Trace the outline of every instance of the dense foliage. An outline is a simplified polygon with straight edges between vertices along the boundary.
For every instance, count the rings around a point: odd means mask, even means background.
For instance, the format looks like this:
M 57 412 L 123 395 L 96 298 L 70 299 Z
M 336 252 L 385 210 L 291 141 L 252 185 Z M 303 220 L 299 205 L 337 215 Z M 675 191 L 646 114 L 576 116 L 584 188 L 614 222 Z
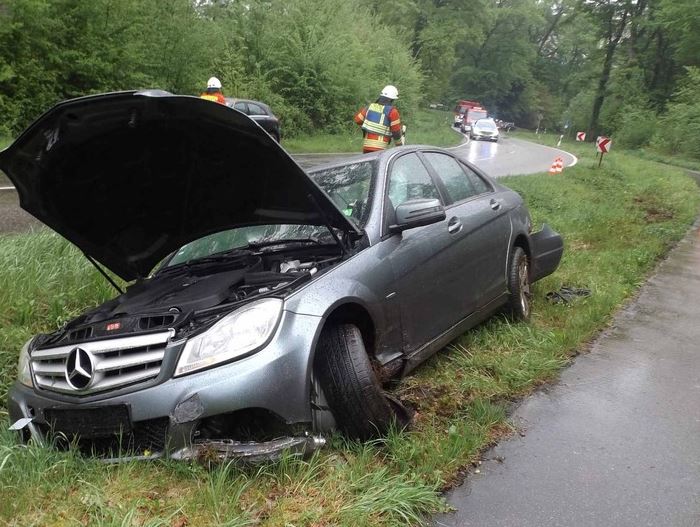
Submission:
M 383 85 L 391 82 L 400 88 L 400 108 L 408 121 L 420 103 L 442 103 L 450 107 L 459 98 L 480 100 L 495 115 L 524 127 L 588 131 L 591 138 L 600 133 L 613 134 L 618 143 L 636 148 L 650 144 L 667 152 L 694 157 L 700 156 L 695 97 L 700 57 L 700 17 L 696 15 L 697 0 L 356 0 L 52 0 L 0 0 L 0 134 L 13 135 L 42 111 L 60 99 L 102 91 L 157 87 L 180 93 L 197 94 L 211 74 L 223 79 L 225 94 L 266 100 L 282 118 L 285 134 L 336 132 L 350 128 L 353 110 L 375 97 Z

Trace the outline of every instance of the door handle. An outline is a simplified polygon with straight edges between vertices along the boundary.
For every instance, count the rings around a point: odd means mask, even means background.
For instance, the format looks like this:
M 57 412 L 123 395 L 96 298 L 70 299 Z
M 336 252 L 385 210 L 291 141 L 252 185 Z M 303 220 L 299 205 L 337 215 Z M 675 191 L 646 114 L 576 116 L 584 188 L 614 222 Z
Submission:
M 501 207 L 501 203 L 495 199 L 491 199 L 490 204 L 490 206 L 493 210 L 497 210 Z
M 462 226 L 461 222 L 460 222 L 459 218 L 455 217 L 453 217 L 449 220 L 448 225 L 448 232 L 451 233 L 455 233 L 460 231 Z

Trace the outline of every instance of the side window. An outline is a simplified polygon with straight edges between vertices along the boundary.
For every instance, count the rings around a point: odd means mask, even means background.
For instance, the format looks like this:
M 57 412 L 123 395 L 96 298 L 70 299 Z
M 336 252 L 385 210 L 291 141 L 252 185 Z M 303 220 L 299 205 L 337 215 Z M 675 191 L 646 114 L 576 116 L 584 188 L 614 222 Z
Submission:
M 472 185 L 475 189 L 477 194 L 481 194 L 492 191 L 491 186 L 485 181 L 476 173 L 467 166 L 462 165 L 462 169 L 463 168 Z
M 439 194 L 426 168 L 416 154 L 409 154 L 400 157 L 394 161 L 389 178 L 389 185 L 388 196 L 391 202 L 393 208 L 404 202 L 412 199 L 425 198 L 439 199 Z
M 424 154 L 442 181 L 449 195 L 451 202 L 458 202 L 478 194 L 472 183 L 463 170 L 460 163 L 450 156 L 439 153 L 426 153 Z
M 252 103 L 248 103 L 249 113 L 249 115 L 267 115 L 267 112 L 259 105 Z
M 245 102 L 236 102 L 234 105 L 234 109 L 238 110 L 244 113 L 248 114 L 248 111 L 247 106 Z

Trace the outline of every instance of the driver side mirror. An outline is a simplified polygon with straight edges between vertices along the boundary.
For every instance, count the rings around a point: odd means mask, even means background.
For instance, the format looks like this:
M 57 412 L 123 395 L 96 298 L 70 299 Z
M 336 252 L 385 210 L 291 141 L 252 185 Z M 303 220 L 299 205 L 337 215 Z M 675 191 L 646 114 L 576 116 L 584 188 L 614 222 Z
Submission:
M 444 208 L 438 199 L 414 199 L 403 202 L 395 208 L 396 219 L 396 224 L 389 227 L 391 233 L 401 232 L 405 230 L 440 222 L 446 218 L 446 214 Z

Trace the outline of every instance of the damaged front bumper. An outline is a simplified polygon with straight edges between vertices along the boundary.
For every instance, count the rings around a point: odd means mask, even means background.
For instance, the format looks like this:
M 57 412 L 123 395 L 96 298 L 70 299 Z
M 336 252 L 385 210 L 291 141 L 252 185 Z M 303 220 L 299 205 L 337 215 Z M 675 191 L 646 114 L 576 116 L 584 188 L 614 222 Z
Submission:
M 311 408 L 310 354 L 319 326 L 320 318 L 285 311 L 275 336 L 265 348 L 248 357 L 207 370 L 179 377 L 172 377 L 179 349 L 166 350 L 161 380 L 145 386 L 136 385 L 111 392 L 82 395 L 75 395 L 28 387 L 18 382 L 10 389 L 8 406 L 11 421 L 26 441 L 30 439 L 62 447 L 77 445 L 81 452 L 110 461 L 168 458 L 181 459 L 221 459 L 238 458 L 253 461 L 276 458 L 285 451 L 306 456 L 326 442 L 317 434 L 325 432 L 315 426 L 315 414 Z M 248 433 L 255 423 L 265 421 L 262 433 Z
M 132 461 L 148 461 L 166 458 L 185 461 L 195 461 L 203 463 L 213 463 L 231 460 L 252 464 L 263 462 L 277 461 L 284 455 L 306 457 L 326 445 L 326 439 L 319 435 L 307 435 L 303 436 L 281 437 L 269 441 L 253 442 L 248 442 L 229 440 L 208 440 L 195 442 L 170 453 L 166 450 L 156 451 L 145 450 L 139 453 L 133 452 L 125 452 L 121 455 L 101 457 L 102 461 L 106 463 L 120 463 Z M 13 423 L 9 429 L 15 431 L 32 430 L 32 418 L 21 418 Z M 34 428 L 33 438 L 43 444 L 45 437 Z
M 194 460 L 202 462 L 219 462 L 234 459 L 244 462 L 253 463 L 265 461 L 276 461 L 284 454 L 305 457 L 327 444 L 325 438 L 318 436 L 306 436 L 302 437 L 285 437 L 263 442 L 254 443 L 229 440 L 209 441 L 194 444 L 181 449 L 169 456 L 173 459 L 184 460 Z

